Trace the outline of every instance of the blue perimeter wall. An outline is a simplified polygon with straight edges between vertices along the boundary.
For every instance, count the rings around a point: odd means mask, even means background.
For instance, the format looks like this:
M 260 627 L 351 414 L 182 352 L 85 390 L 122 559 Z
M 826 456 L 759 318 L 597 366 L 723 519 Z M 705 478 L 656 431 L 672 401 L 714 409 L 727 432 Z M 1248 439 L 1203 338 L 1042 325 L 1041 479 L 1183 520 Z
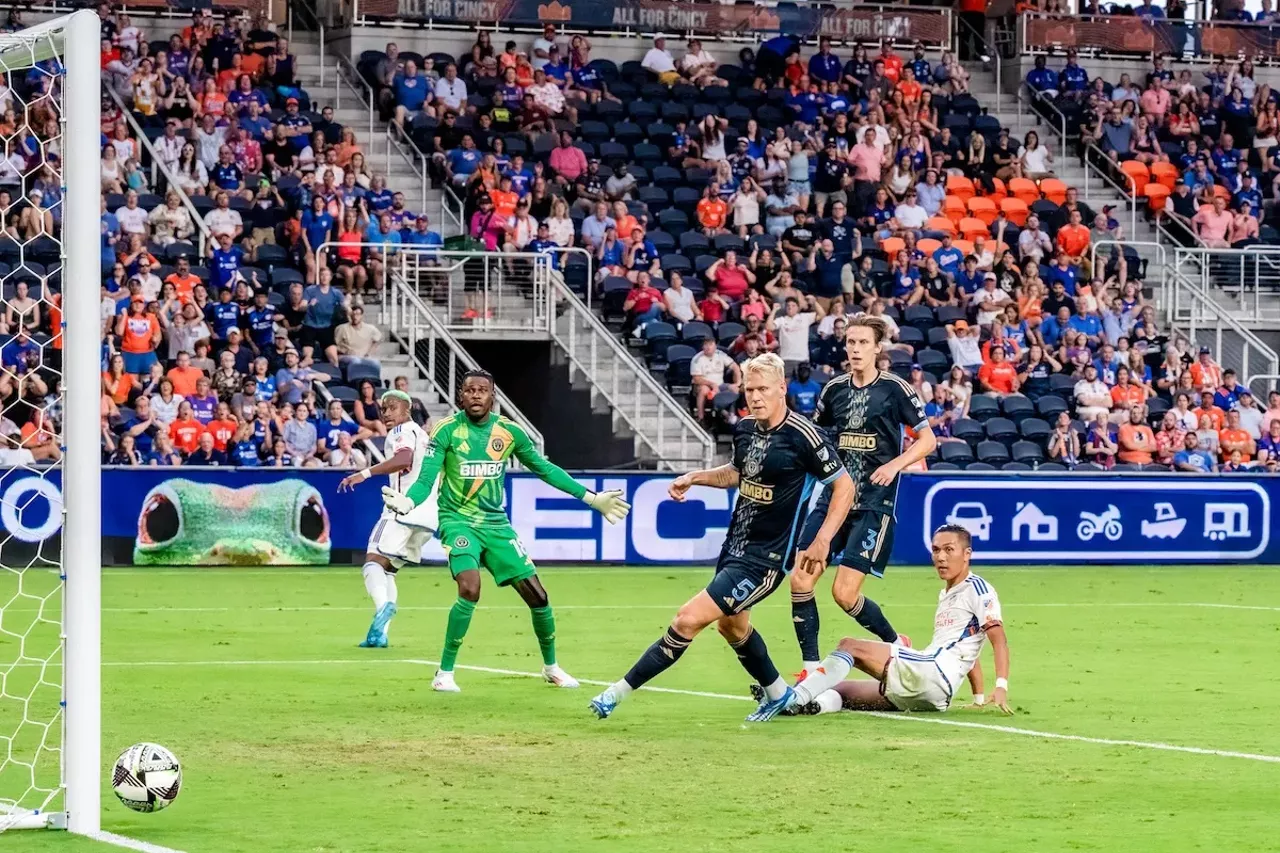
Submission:
M 1271 543 L 1280 477 L 1165 475 L 914 475 L 904 476 L 899 495 L 893 563 L 927 564 L 929 531 L 948 521 L 964 525 L 974 536 L 975 559 L 989 563 L 1280 563 L 1280 548 Z M 668 475 L 579 474 L 578 479 L 591 490 L 624 489 L 634 509 L 624 525 L 610 526 L 591 510 L 526 474 L 507 475 L 511 521 L 531 557 L 540 562 L 605 562 L 634 564 L 715 563 L 736 494 L 707 488 L 694 488 L 683 505 L 667 498 Z M 103 476 L 103 534 L 118 543 L 135 538 L 142 504 L 152 489 L 175 478 L 235 490 L 284 479 L 302 480 L 314 489 L 328 513 L 334 559 L 349 559 L 349 551 L 361 552 L 380 513 L 379 482 L 366 482 L 353 493 L 337 493 L 341 472 L 249 469 L 107 469 Z M 11 544 L 25 543 L 49 556 L 60 529 L 60 472 L 10 469 L 0 474 L 0 522 Z M 423 554 L 429 562 L 444 561 L 439 545 L 433 542 Z

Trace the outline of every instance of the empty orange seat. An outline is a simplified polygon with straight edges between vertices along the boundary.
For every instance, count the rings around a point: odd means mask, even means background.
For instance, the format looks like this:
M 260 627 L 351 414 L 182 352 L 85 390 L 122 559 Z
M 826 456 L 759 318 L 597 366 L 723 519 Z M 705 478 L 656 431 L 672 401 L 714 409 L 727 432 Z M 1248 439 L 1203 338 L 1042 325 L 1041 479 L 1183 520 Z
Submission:
M 963 255 L 967 256 L 973 253 L 973 244 L 971 240 L 967 239 L 957 239 L 953 241 L 953 247 L 959 250 Z
M 1171 193 L 1170 189 L 1162 183 L 1152 182 L 1146 186 L 1146 194 L 1148 201 L 1149 210 L 1156 211 L 1163 209 L 1167 198 Z
M 922 238 L 917 243 L 917 248 L 927 257 L 932 256 L 942 245 L 940 240 L 929 238 Z
M 946 216 L 936 216 L 930 218 L 926 223 L 925 230 L 937 231 L 950 234 L 954 236 L 956 233 L 956 222 Z
M 1041 181 L 1039 189 L 1045 198 L 1059 205 L 1063 204 L 1066 199 L 1067 187 L 1064 182 L 1055 178 L 1046 178 Z
M 1000 210 L 1003 211 L 1008 220 L 1015 225 L 1020 228 L 1024 227 L 1029 213 L 1029 208 L 1026 202 L 1020 199 L 1011 197 L 1000 200 Z
M 997 214 L 996 203 L 987 197 L 974 197 L 967 202 L 967 209 L 970 217 L 982 220 L 988 226 L 995 221 Z
M 1004 182 L 1000 178 L 992 177 L 991 179 L 993 186 L 992 192 L 986 193 L 986 197 L 988 197 L 997 203 L 1002 199 L 1008 196 L 1008 190 Z
M 982 220 L 972 217 L 965 217 L 959 224 L 959 229 L 965 240 L 973 240 L 977 237 L 990 237 L 989 225 Z
M 1040 190 L 1033 181 L 1023 178 L 1013 178 L 1008 183 L 1008 192 L 1011 196 L 1020 200 L 1029 205 L 1040 199 L 1041 195 Z
M 1150 165 L 1149 169 L 1152 181 L 1156 181 L 1171 191 L 1175 188 L 1177 179 L 1179 175 L 1179 170 L 1171 163 L 1161 162 L 1157 162 Z
M 972 182 L 969 178 L 961 176 L 948 176 L 946 183 L 946 190 L 949 195 L 954 195 L 960 198 L 962 202 L 966 202 L 975 195 L 975 190 Z
M 1132 188 L 1135 196 L 1142 196 L 1150 179 L 1150 173 L 1146 165 L 1140 161 L 1133 160 L 1120 162 L 1121 171 L 1127 175 L 1133 181 Z
M 964 201 L 958 196 L 949 195 L 944 198 L 942 209 L 942 215 L 950 219 L 956 226 L 965 215 L 966 211 Z
M 892 260 L 894 256 L 905 248 L 905 242 L 902 238 L 894 237 L 890 237 L 882 241 L 880 245 L 881 250 L 885 253 L 886 257 Z

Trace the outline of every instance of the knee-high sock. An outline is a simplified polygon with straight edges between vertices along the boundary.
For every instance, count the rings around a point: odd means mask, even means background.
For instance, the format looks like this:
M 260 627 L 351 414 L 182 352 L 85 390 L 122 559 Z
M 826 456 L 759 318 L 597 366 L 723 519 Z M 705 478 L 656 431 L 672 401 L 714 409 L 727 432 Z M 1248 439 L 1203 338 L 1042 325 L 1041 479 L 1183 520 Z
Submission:
M 396 579 L 396 573 L 392 572 L 385 572 L 385 585 L 387 601 L 391 603 L 397 603 L 398 597 L 398 589 Z
M 897 642 L 898 635 L 885 616 L 877 603 L 861 594 L 856 603 L 846 611 L 861 626 L 884 642 L 891 643 Z
M 820 657 L 819 648 L 819 613 L 814 591 L 800 593 L 793 592 L 791 602 L 794 628 L 806 669 L 810 668 L 809 663 L 818 661 Z
M 555 621 L 552 608 L 549 604 L 545 606 L 530 609 L 535 634 L 538 640 L 544 665 L 549 667 L 557 663 L 555 647 Z
M 383 567 L 377 563 L 371 561 L 364 564 L 362 572 L 366 589 L 372 599 L 375 611 L 379 610 L 387 603 L 388 599 L 386 588 L 386 573 Z
M 683 637 L 669 627 L 664 636 L 651 645 L 627 673 L 621 683 L 625 683 L 627 687 L 633 690 L 640 687 L 676 663 L 691 643 L 691 639 Z
M 853 666 L 853 657 L 846 652 L 837 649 L 826 657 L 817 671 L 810 673 L 804 681 L 794 687 L 798 704 L 805 704 L 825 692 L 832 689 L 847 677 Z
M 777 699 L 785 692 L 786 686 L 769 656 L 766 643 L 759 631 L 751 626 L 748 636 L 737 643 L 731 644 L 742 666 L 752 678 L 764 688 L 770 699 Z
M 449 672 L 453 671 L 456 660 L 476 607 L 476 603 L 459 597 L 455 601 L 449 612 L 444 647 L 441 657 L 440 670 Z

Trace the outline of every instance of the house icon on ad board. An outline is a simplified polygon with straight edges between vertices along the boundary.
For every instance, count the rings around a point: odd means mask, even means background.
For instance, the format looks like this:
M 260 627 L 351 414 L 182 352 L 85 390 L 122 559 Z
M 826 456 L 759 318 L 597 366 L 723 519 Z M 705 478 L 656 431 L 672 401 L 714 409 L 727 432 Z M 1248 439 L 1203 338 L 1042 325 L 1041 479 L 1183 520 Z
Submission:
M 1058 538 L 1058 519 L 1044 513 L 1031 502 L 1019 502 L 1017 511 L 1012 519 L 1012 540 L 1016 542 L 1022 541 L 1039 542 L 1056 542 Z

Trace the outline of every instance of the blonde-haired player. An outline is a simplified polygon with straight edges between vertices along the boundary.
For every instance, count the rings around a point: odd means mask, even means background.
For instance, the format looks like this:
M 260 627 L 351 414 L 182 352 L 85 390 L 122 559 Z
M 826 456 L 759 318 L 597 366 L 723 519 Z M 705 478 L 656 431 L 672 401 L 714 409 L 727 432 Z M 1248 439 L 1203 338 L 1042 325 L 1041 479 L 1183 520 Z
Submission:
M 991 584 L 971 571 L 971 536 L 965 528 L 951 524 L 938 528 L 931 541 L 932 562 L 945 587 L 940 591 L 932 639 L 927 647 L 917 650 L 894 644 L 850 638 L 842 640 L 837 650 L 828 655 L 808 678 L 794 688 L 794 699 L 784 714 L 816 714 L 842 709 L 892 711 L 947 711 L 961 682 L 968 676 L 976 694 L 981 691 L 980 678 L 973 679 L 985 641 L 991 640 L 997 677 L 990 704 L 1005 713 L 1012 713 L 1008 703 L 1010 656 L 999 599 Z M 854 667 L 875 680 L 844 680 Z M 975 695 L 977 705 L 983 700 Z
M 365 586 L 374 603 L 375 615 L 361 647 L 384 648 L 388 645 L 388 627 L 397 610 L 398 591 L 395 578 L 397 571 L 407 563 L 420 564 L 422 549 L 435 534 L 437 527 L 437 500 L 434 488 L 431 497 L 410 512 L 400 516 L 385 507 L 370 536 L 363 571 Z M 383 394 L 379 402 L 381 419 L 388 429 L 384 450 L 386 460 L 345 477 L 338 486 L 339 491 L 353 490 L 356 485 L 374 476 L 389 475 L 391 489 L 403 494 L 416 482 L 430 447 L 429 437 L 411 418 L 412 400 L 404 391 L 392 390 Z
M 851 506 L 854 487 L 832 446 L 811 421 L 787 409 L 784 364 L 776 354 L 767 354 L 748 360 L 743 366 L 746 399 L 750 414 L 734 427 L 732 462 L 721 467 L 684 474 L 673 481 L 668 492 L 675 501 L 684 501 L 691 487 L 738 488 L 738 498 L 712 581 L 679 609 L 665 635 L 651 645 L 625 676 L 595 697 L 589 706 L 601 720 L 611 715 L 620 701 L 676 663 L 696 636 L 713 623 L 735 651 L 742 666 L 760 686 L 764 699 L 749 720 L 770 718 L 786 705 L 791 692 L 771 661 L 764 639 L 750 622 L 750 609 L 783 584 L 791 567 L 797 534 L 814 484 L 820 480 L 831 491 L 829 521 L 816 532 L 811 546 L 796 559 L 802 564 L 815 559 L 825 561 L 832 538 Z

